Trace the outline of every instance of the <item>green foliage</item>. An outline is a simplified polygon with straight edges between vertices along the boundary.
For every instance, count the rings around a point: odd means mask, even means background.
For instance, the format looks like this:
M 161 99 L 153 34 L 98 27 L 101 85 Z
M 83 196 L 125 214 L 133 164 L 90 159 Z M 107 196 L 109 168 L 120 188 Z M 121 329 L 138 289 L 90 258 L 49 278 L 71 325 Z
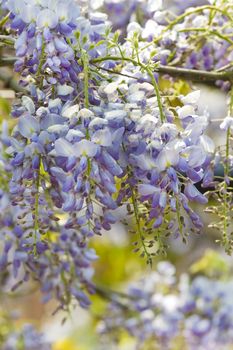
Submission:
M 8 119 L 11 112 L 11 106 L 8 100 L 4 98 L 0 97 L 0 122 L 1 122 L 6 119 Z
M 200 259 L 196 262 L 190 267 L 190 272 L 193 274 L 202 274 L 208 276 L 206 277 L 215 278 L 225 278 L 229 276 L 230 270 L 229 265 L 223 257 L 217 252 L 213 250 L 207 249 L 201 259 Z

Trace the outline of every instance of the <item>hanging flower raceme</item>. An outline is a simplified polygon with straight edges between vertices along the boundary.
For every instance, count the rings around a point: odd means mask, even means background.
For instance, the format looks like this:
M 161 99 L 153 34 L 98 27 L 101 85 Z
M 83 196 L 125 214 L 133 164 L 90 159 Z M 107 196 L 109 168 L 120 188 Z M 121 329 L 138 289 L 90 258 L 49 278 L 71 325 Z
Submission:
M 81 15 L 79 6 L 74 0 L 70 0 L 65 3 L 59 0 L 51 1 L 37 1 L 33 2 L 21 1 L 14 1 L 8 0 L 5 6 L 10 12 L 10 28 L 17 31 L 17 36 L 15 44 L 16 55 L 18 59 L 15 64 L 15 70 L 20 73 L 23 79 L 22 83 L 25 87 L 29 84 L 31 95 L 36 99 L 38 98 L 44 100 L 48 94 L 67 100 L 78 95 L 83 88 L 82 78 L 80 74 L 84 68 L 78 61 L 82 55 L 82 50 L 88 50 L 91 56 L 96 56 L 106 51 L 106 45 L 100 45 L 95 49 L 95 43 L 100 41 L 104 36 L 108 25 L 105 16 L 98 16 L 98 14 L 91 14 L 89 20 Z M 40 76 L 43 71 L 43 77 Z
M 153 16 L 154 12 L 161 9 L 163 4 L 162 0 L 151 0 L 147 1 L 143 0 L 131 0 L 126 3 L 125 1 L 121 0 L 114 1 L 110 0 L 96 0 L 90 3 L 91 9 L 94 10 L 101 8 L 105 12 L 106 12 L 112 24 L 114 29 L 119 29 L 124 33 L 128 24 L 135 15 L 135 14 L 140 13 L 140 21 L 145 21 L 148 17 Z M 83 3 L 87 2 L 84 0 Z
M 32 325 L 28 324 L 24 325 L 24 326 L 21 331 L 18 331 L 10 332 L 6 338 L 2 346 L 2 350 L 14 350 L 18 348 L 20 348 L 23 350 L 50 350 L 52 349 L 51 344 L 50 344 L 45 340 L 43 335 L 37 332 Z
M 50 193 L 57 198 L 61 198 L 60 204 L 63 211 L 69 213 L 69 218 L 65 227 L 78 229 L 83 235 L 88 237 L 93 235 L 94 233 L 101 234 L 101 229 L 109 230 L 111 226 L 116 220 L 112 212 L 118 206 L 113 199 L 113 195 L 116 191 L 116 178 L 120 176 L 123 172 L 117 161 L 118 149 L 124 132 L 124 127 L 117 128 L 113 130 L 106 119 L 98 117 L 90 110 L 84 108 L 79 110 L 78 106 L 71 106 L 64 110 L 64 115 L 69 115 L 70 119 L 69 129 L 60 137 L 54 142 L 54 149 L 50 154 L 53 161 L 53 165 L 49 170 L 53 187 L 53 193 Z
M 77 19 L 80 14 L 79 8 L 73 0 L 65 3 L 61 1 L 40 1 L 36 2 L 18 1 L 11 1 L 9 0 L 6 5 L 11 14 L 11 28 L 17 31 L 18 35 L 15 44 L 16 55 L 18 59 L 15 64 L 15 70 L 21 73 L 24 80 L 23 84 L 28 85 L 30 76 L 40 82 L 37 87 L 44 88 L 43 93 L 52 89 L 57 89 L 59 94 L 65 98 L 73 93 L 74 89 L 72 83 L 77 83 L 79 74 L 81 69 L 75 59 L 75 54 L 73 48 L 69 43 L 69 39 L 77 26 Z M 45 73 L 41 80 L 41 71 Z M 32 93 L 35 87 L 31 87 Z
M 190 207 L 190 203 L 195 202 L 202 204 L 207 203 L 207 198 L 194 186 L 205 177 L 206 185 L 208 180 L 205 172 L 210 172 L 210 164 L 214 150 L 213 141 L 204 133 L 208 123 L 207 117 L 196 115 L 199 92 L 193 92 L 186 96 L 181 97 L 183 107 L 177 107 L 175 114 L 165 108 L 163 112 L 166 120 L 161 122 L 161 114 L 155 94 L 153 85 L 144 79 L 141 73 L 134 68 L 134 76 L 132 71 L 134 66 L 124 67 L 123 74 L 130 73 L 132 78 L 128 78 L 128 85 L 126 84 L 127 76 L 115 82 L 101 88 L 110 100 L 108 104 L 103 105 L 106 110 L 105 117 L 120 127 L 125 126 L 120 162 L 124 170 L 125 177 L 122 177 L 122 186 L 118 198 L 119 206 L 124 202 L 129 202 L 129 212 L 138 215 L 137 222 L 141 221 L 141 227 L 136 229 L 144 232 L 143 226 L 150 232 L 155 232 L 160 228 L 164 231 L 182 235 L 184 240 L 189 229 L 198 231 L 203 227 L 200 218 Z M 185 217 L 189 216 L 192 223 L 191 229 Z M 143 78 L 145 82 L 135 82 L 135 78 L 139 80 Z M 124 102 L 122 101 L 120 91 L 124 96 Z M 111 106 L 112 111 L 108 111 Z
M 70 1 L 65 4 L 58 1 L 27 3 L 23 1 L 16 2 L 10 0 L 7 5 L 8 10 L 11 11 L 11 30 L 17 30 L 18 36 L 15 43 L 16 56 L 18 58 L 15 64 L 15 70 L 20 73 L 23 79 L 21 82 L 25 87 L 29 84 L 31 94 L 36 98 L 44 100 L 46 94 L 54 92 L 57 90 L 57 94 L 62 98 L 67 99 L 73 95 L 75 85 L 79 80 L 78 76 L 82 69 L 78 64 L 75 58 L 75 52 L 71 42 L 71 38 L 77 25 L 77 19 L 80 13 L 79 8 L 74 1 Z M 38 89 L 42 90 L 38 95 Z M 42 72 L 44 73 L 41 79 Z
M 39 226 L 42 234 L 44 228 L 46 231 L 46 217 L 49 221 L 53 216 L 53 213 L 49 206 L 45 193 L 46 189 L 46 173 L 48 160 L 45 155 L 52 149 L 52 144 L 55 140 L 56 134 L 48 131 L 52 126 L 59 123 L 64 126 L 66 118 L 60 117 L 52 100 L 47 109 L 42 107 L 37 110 L 32 100 L 29 97 L 23 96 L 21 105 L 13 111 L 13 115 L 18 116 L 18 124 L 14 129 L 10 141 L 10 146 L 6 152 L 11 155 L 12 177 L 9 185 L 13 205 L 20 205 L 29 211 L 33 208 L 31 215 L 31 220 L 34 224 L 36 231 L 39 231 Z
M 86 284 L 89 290 L 93 292 L 93 287 L 85 276 L 85 268 L 89 268 L 92 260 L 96 259 L 95 254 L 88 250 L 86 239 L 96 234 L 101 234 L 102 229 L 109 230 L 116 219 L 112 212 L 118 207 L 112 196 L 116 191 L 116 178 L 124 172 L 118 164 L 119 151 L 117 151 L 121 144 L 124 128 L 120 127 L 114 129 L 108 121 L 95 115 L 90 109 L 79 109 L 78 105 L 63 104 L 60 99 L 50 100 L 47 107 L 37 107 L 29 97 L 23 96 L 21 105 L 13 111 L 13 115 L 18 116 L 18 123 L 8 141 L 10 145 L 6 152 L 12 156 L 11 164 L 12 178 L 10 182 L 10 190 L 12 205 L 16 207 L 14 221 L 17 226 L 18 243 L 20 248 L 16 255 L 16 260 L 13 264 L 16 278 L 18 274 L 18 269 L 25 263 L 42 285 L 42 290 L 46 292 L 46 299 L 51 297 L 56 289 L 56 296 L 62 304 L 64 296 L 77 293 L 77 298 L 83 306 L 87 300 L 82 303 L 75 288 L 76 276 L 81 284 Z M 63 225 L 58 219 L 63 215 Z M 54 263 L 53 258 L 49 258 L 49 253 L 53 253 Z M 8 261 L 6 253 L 4 267 Z
M 1 212 L 1 235 L 3 242 L 1 253 L 0 267 L 2 272 L 10 273 L 12 278 L 9 282 L 9 286 L 14 290 L 24 282 L 32 280 L 39 284 L 43 297 L 43 302 L 46 302 L 53 298 L 57 300 L 59 309 L 68 310 L 74 300 L 78 301 L 81 306 L 86 308 L 91 304 L 86 292 L 94 293 L 94 286 L 91 281 L 93 274 L 92 262 L 98 258 L 93 249 L 89 249 L 87 242 L 84 242 L 83 236 L 73 230 L 67 229 L 63 226 L 58 217 L 56 225 L 51 221 L 46 233 L 35 234 L 28 223 L 29 228 L 18 224 L 23 218 L 27 222 L 27 217 L 24 210 L 19 207 L 12 207 L 10 202 L 4 195 L 1 199 L 2 214 Z
M 0 325 L 1 333 L 0 344 L 1 350 L 52 350 L 52 344 L 46 338 L 46 336 L 36 329 L 32 324 L 26 323 L 18 323 L 21 316 L 21 312 L 18 309 L 10 310 L 3 305 L 2 304 L 0 311 L 1 316 L 0 319 Z M 7 293 L 5 293 L 5 287 L 3 283 L 1 283 L 1 295 L 7 298 Z
M 157 267 L 157 270 L 152 273 L 148 276 L 130 286 L 124 300 L 118 299 L 116 303 L 112 302 L 108 307 L 106 316 L 100 324 L 98 328 L 99 332 L 106 335 L 110 340 L 112 332 L 117 334 L 122 328 L 127 331 L 130 335 L 136 339 L 137 347 L 140 350 L 144 344 L 150 344 L 149 341 L 156 342 L 160 347 L 169 348 L 173 339 L 178 335 L 181 323 L 183 319 L 183 315 L 179 308 L 181 300 L 178 294 L 175 290 L 176 286 L 175 268 L 169 262 L 160 262 Z
M 124 47 L 128 52 L 128 57 L 134 56 L 135 46 L 132 47 L 132 38 L 136 36 L 136 41 L 138 56 L 141 62 L 147 62 L 149 59 L 157 65 L 174 66 L 197 70 L 222 72 L 226 70 L 230 70 L 232 58 L 232 39 L 233 35 L 231 22 L 233 13 L 232 10 L 231 1 L 221 1 L 219 5 L 213 5 L 210 0 L 210 5 L 202 8 L 188 9 L 182 16 L 174 18 L 169 11 L 158 11 L 144 24 L 131 21 L 127 28 L 128 35 Z M 215 84 L 228 91 L 231 85 L 229 79 L 222 80 L 220 76 Z M 212 19 L 211 23 L 209 23 L 209 17 L 215 6 L 216 12 Z
M 224 281 L 212 279 L 202 276 L 196 277 L 193 281 L 189 281 L 187 276 L 183 275 L 177 280 L 175 274 L 175 268 L 169 262 L 160 262 L 157 266 L 157 270 L 151 274 L 130 286 L 127 293 L 123 298 L 119 297 L 109 305 L 104 319 L 99 325 L 98 330 L 109 340 L 113 336 L 115 340 L 122 330 L 126 331 L 135 339 L 139 350 L 145 346 L 151 346 L 152 349 L 155 342 L 162 348 L 172 348 L 176 343 L 177 339 L 182 339 L 182 343 L 184 347 L 191 350 L 198 349 L 225 349 L 232 344 L 232 334 L 233 322 L 230 311 L 233 307 L 231 298 L 233 285 L 231 280 Z
M 31 278 L 39 282 L 41 286 L 41 291 L 45 294 L 44 301 L 48 301 L 52 296 L 57 299 L 61 308 L 68 308 L 72 300 L 72 296 L 78 300 L 81 306 L 87 307 L 90 302 L 83 290 L 87 290 L 93 294 L 94 289 L 91 279 L 93 272 L 91 264 L 97 258 L 93 250 L 89 249 L 82 234 L 72 229 L 63 223 L 61 215 L 67 212 L 68 207 L 61 210 L 54 193 L 55 191 L 51 186 L 49 174 L 50 170 L 49 166 L 54 167 L 53 158 L 45 157 L 54 147 L 54 143 L 60 137 L 59 130 L 65 132 L 64 123 L 68 118 L 57 113 L 62 113 L 62 104 L 60 100 L 50 102 L 48 107 L 36 109 L 34 104 L 30 98 L 24 97 L 20 109 L 16 109 L 15 113 L 19 116 L 19 122 L 10 138 L 8 134 L 1 136 L 5 146 L 2 151 L 2 167 L 13 175 L 8 187 L 8 182 L 3 189 L 1 195 L 1 231 L 4 242 L 1 257 L 1 270 L 12 271 L 14 278 L 14 289 L 21 283 Z M 10 154 L 12 158 L 10 165 L 5 155 Z

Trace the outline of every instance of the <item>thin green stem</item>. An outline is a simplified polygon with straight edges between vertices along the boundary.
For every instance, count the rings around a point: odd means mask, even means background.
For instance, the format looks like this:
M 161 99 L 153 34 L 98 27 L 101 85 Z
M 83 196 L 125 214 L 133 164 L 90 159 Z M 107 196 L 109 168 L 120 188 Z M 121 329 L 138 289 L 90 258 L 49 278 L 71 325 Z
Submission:
M 0 28 L 4 26 L 8 21 L 10 16 L 10 11 L 6 16 L 1 19 L 0 24 Z
M 69 291 L 69 284 L 67 280 L 65 275 L 65 271 L 63 271 L 65 270 L 61 271 L 61 278 L 63 283 L 65 287 L 65 298 L 67 309 L 68 312 L 69 310 L 69 306 L 68 306 L 70 302 L 71 298 Z
M 183 232 L 183 225 L 181 221 L 180 207 L 178 198 L 176 198 L 176 209 L 177 219 L 179 231 L 184 242 L 185 244 L 185 238 Z
M 4 47 L 4 45 L 13 46 L 15 42 L 15 39 L 12 37 L 7 35 L 0 35 L 0 43 L 1 41 Z
M 216 13 L 216 10 L 211 10 L 209 16 L 208 26 L 210 26 L 212 23 Z
M 152 266 L 152 262 L 150 254 L 147 249 L 146 245 L 145 244 L 144 238 L 141 225 L 141 221 L 137 205 L 136 196 L 135 190 L 132 185 L 130 185 L 132 202 L 133 206 L 134 213 L 137 229 L 143 249 L 145 255 L 146 255 L 148 263 Z
M 83 64 L 84 80 L 84 104 L 85 108 L 89 109 L 89 59 L 87 53 L 83 50 L 82 49 L 81 54 Z M 89 139 L 90 139 L 88 128 L 86 130 L 86 138 Z M 90 167 L 89 162 L 89 158 L 88 161 L 88 168 Z
M 160 118 L 162 123 L 165 122 L 166 118 L 164 112 L 163 113 L 163 108 L 160 94 L 158 85 L 153 73 L 150 68 L 143 65 L 146 68 L 144 68 L 147 72 L 151 79 L 151 81 L 153 85 L 157 98 L 158 105 L 160 114 Z
M 81 58 L 83 63 L 84 81 L 84 104 L 85 108 L 89 109 L 89 59 L 88 55 L 85 51 L 81 49 Z M 87 159 L 87 172 L 86 170 L 88 181 L 91 182 L 91 160 L 88 156 Z M 86 136 L 87 140 L 90 140 L 90 136 L 88 128 L 86 128 Z M 88 192 L 86 204 L 88 205 L 88 201 L 90 204 L 91 200 L 91 196 Z M 88 220 L 88 227 L 90 231 L 92 224 L 90 218 Z
M 226 249 L 227 253 L 231 254 L 230 253 L 231 251 L 230 240 L 229 242 L 228 231 L 228 225 L 229 215 L 228 217 L 229 211 L 228 192 L 229 188 L 227 182 L 228 180 L 230 167 L 229 166 L 230 146 L 231 129 L 228 127 L 226 135 L 226 144 L 225 155 L 224 174 L 225 182 L 224 180 L 223 207 L 223 243 Z M 230 116 L 232 116 L 233 108 L 233 86 L 231 90 L 231 91 L 229 107 L 229 112 Z
M 39 167 L 37 173 L 36 182 L 35 184 L 36 188 L 35 199 L 34 216 L 34 248 L 33 250 L 35 258 L 37 255 L 37 250 L 36 246 L 37 240 L 37 234 L 39 231 L 39 196 L 40 178 L 40 172 L 41 160 L 39 160 Z
M 228 190 L 227 179 L 229 172 L 229 160 L 230 132 L 230 128 L 227 129 L 226 138 L 226 145 L 225 160 L 224 175 L 225 179 L 224 184 L 223 205 L 223 242 L 226 249 L 229 249 L 228 229 L 228 208 Z
M 226 41 L 232 45 L 233 45 L 233 40 L 232 40 L 227 36 L 219 32 L 214 30 L 210 30 L 207 26 L 207 28 L 199 28 L 192 27 L 188 28 L 184 28 L 177 31 L 180 32 L 202 32 L 207 34 L 210 35 L 216 36 Z
M 111 60 L 116 61 L 123 61 L 121 60 L 127 61 L 132 63 L 136 66 L 138 66 L 138 62 L 132 58 L 126 57 L 123 58 L 119 56 L 104 56 L 106 57 L 101 57 L 95 58 L 91 60 L 90 59 L 90 63 L 102 63 L 102 62 Z
M 232 22 L 233 22 L 233 17 L 228 13 L 227 8 L 222 10 L 220 7 L 218 7 L 211 5 L 207 5 L 203 6 L 197 7 L 189 11 L 184 12 L 184 13 L 177 17 L 166 26 L 159 36 L 154 39 L 154 43 L 158 43 L 162 38 L 163 40 L 163 35 L 168 31 L 170 30 L 177 24 L 183 20 L 187 17 L 193 14 L 202 12 L 206 10 L 215 10 L 217 14 L 218 13 L 222 13 L 225 16 Z M 151 46 L 151 43 L 150 43 L 146 45 L 140 50 L 143 51 L 147 49 L 147 48 Z
M 169 23 L 169 25 L 163 30 L 161 36 L 160 34 L 159 38 L 156 38 L 154 42 L 158 42 L 162 38 L 164 33 L 169 30 L 173 28 L 173 27 L 184 19 L 188 16 L 189 16 L 196 13 L 202 12 L 205 10 L 214 10 L 217 12 L 221 13 L 225 16 L 231 21 L 233 21 L 233 17 L 230 16 L 228 12 L 228 11 L 223 10 L 219 7 L 208 5 L 204 5 L 206 6 L 201 6 L 185 12 L 176 18 L 176 19 Z
M 40 80 L 39 81 L 39 87 L 42 88 L 43 86 L 43 77 L 41 77 L 42 69 L 44 62 L 44 57 L 46 45 L 43 41 L 41 52 L 41 55 L 39 63 L 38 68 L 36 75 L 36 79 Z
M 89 66 L 89 61 L 88 56 L 86 52 L 82 50 L 82 59 L 83 63 L 84 77 L 84 104 L 85 108 L 88 108 L 89 106 L 89 90 L 88 92 L 89 84 L 89 69 L 88 64 Z

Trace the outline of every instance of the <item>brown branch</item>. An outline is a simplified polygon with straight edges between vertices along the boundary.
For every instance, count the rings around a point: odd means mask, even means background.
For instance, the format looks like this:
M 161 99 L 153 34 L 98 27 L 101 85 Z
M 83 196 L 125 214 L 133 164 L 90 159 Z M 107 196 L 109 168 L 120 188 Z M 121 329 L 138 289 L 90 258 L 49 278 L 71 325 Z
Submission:
M 195 82 L 198 82 L 208 84 L 213 83 L 218 80 L 228 81 L 232 81 L 233 79 L 233 71 L 225 72 L 209 72 L 198 70 L 193 70 L 166 66 L 161 66 L 154 71 L 158 72 L 160 74 L 166 74 L 172 76 L 181 78 Z M 140 78 L 109 69 L 93 64 L 96 68 L 100 69 L 107 72 L 111 74 L 119 75 L 125 77 L 137 80 Z
M 4 84 L 4 87 L 12 90 L 16 92 L 25 92 L 25 89 L 18 84 L 18 83 L 11 74 L 7 74 L 9 73 L 2 71 L 4 70 L 0 70 L 0 82 L 1 80 Z
M 219 72 L 213 71 L 209 71 L 190 69 L 176 67 L 166 66 L 162 66 L 162 65 L 155 69 L 158 73 L 167 74 L 171 76 L 175 76 L 189 80 L 201 82 L 213 82 L 218 80 L 229 81 L 233 80 L 233 71 L 225 71 Z
M 2 56 L 1 58 L 0 56 L 0 66 L 11 66 L 16 62 L 17 58 L 15 57 L 6 57 Z

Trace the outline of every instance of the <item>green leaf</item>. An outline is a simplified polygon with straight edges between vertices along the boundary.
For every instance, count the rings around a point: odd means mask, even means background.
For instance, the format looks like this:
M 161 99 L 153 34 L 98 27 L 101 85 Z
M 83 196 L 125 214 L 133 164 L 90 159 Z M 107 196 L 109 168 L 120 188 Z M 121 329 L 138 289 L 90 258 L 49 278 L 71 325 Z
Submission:
M 190 272 L 193 274 L 203 274 L 209 277 L 217 277 L 215 276 L 226 277 L 229 273 L 229 267 L 226 261 L 225 260 L 219 253 L 209 249 L 208 248 L 202 258 L 193 264 L 190 268 Z

